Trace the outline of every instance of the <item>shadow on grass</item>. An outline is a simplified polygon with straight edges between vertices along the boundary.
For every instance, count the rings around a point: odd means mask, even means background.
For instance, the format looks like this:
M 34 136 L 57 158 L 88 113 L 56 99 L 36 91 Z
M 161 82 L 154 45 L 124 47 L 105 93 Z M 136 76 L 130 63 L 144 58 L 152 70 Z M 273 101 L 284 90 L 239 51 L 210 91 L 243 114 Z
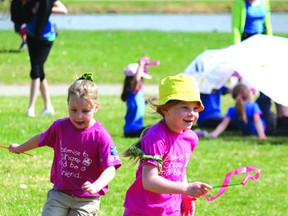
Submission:
M 0 49 L 0 54 L 7 54 L 10 53 L 8 54 L 14 53 L 18 53 L 23 52 L 19 49 L 2 49 L 1 51 Z

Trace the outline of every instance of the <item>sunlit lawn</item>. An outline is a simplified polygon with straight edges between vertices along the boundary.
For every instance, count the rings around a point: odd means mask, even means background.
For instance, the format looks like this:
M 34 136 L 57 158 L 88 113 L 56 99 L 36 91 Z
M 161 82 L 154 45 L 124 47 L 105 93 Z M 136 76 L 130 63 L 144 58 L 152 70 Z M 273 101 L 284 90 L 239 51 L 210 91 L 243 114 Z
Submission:
M 152 31 L 133 31 L 123 32 L 117 31 L 97 32 L 61 31 L 46 65 L 47 77 L 49 83 L 57 84 L 62 83 L 71 83 L 76 75 L 88 71 L 93 72 L 96 83 L 122 83 L 123 79 L 122 69 L 129 63 L 135 61 L 144 54 L 148 54 L 152 60 L 157 59 L 161 61 L 161 65 L 150 69 L 153 79 L 146 82 L 148 84 L 157 84 L 162 77 L 182 72 L 195 57 L 207 49 L 218 49 L 231 44 L 231 35 L 227 33 L 172 33 Z M 202 197 L 196 202 L 197 215 L 222 215 L 226 216 L 261 215 L 286 216 L 288 207 L 287 184 L 288 159 L 288 138 L 271 137 L 267 140 L 261 141 L 254 137 L 243 137 L 239 134 L 227 132 L 215 139 L 201 139 L 197 148 L 187 168 L 188 181 L 202 181 L 214 185 L 221 184 L 226 173 L 237 168 L 245 166 L 254 166 L 262 170 L 259 180 L 247 183 L 245 187 L 240 186 L 228 188 L 227 192 L 213 203 L 206 202 Z M 53 153 L 47 146 L 30 152 L 34 157 L 10 154 L 6 149 L 0 149 L 0 216 L 39 216 L 46 199 L 46 194 L 50 187 L 49 176 Z M 51 117 L 37 117 L 33 119 L 25 116 L 28 101 L 28 97 L 0 97 L 0 144 L 7 146 L 11 142 L 21 143 L 35 134 L 45 130 L 54 120 L 67 116 L 66 96 L 53 96 L 52 100 L 57 113 Z M 19 38 L 13 31 L 4 31 L 0 30 L 0 84 L 29 84 L 29 61 L 27 52 L 18 52 Z M 121 101 L 119 96 L 109 97 L 100 95 L 101 108 L 95 116 L 110 132 L 117 146 L 119 153 L 123 152 L 136 139 L 124 139 L 122 135 L 123 119 L 125 111 L 125 104 Z M 117 171 L 116 177 L 110 185 L 110 191 L 102 198 L 100 215 L 117 216 L 122 214 L 123 210 L 122 203 L 127 189 L 134 179 L 136 167 L 131 167 L 131 163 L 122 157 L 123 166 Z M 159 116 L 147 112 L 145 119 L 147 125 L 157 123 Z M 230 96 L 224 96 L 223 113 L 233 102 Z M 42 110 L 42 103 L 40 97 L 37 102 L 36 110 Z M 236 176 L 231 180 L 238 182 L 245 176 Z M 218 192 L 213 190 L 213 195 Z
M 257 215 L 268 215 L 283 216 L 287 215 L 288 202 L 286 181 L 288 168 L 287 156 L 288 150 L 288 138 L 270 138 L 264 142 L 252 137 L 242 137 L 237 133 L 224 133 L 224 135 L 216 139 L 201 139 L 197 148 L 188 166 L 187 171 L 189 181 L 202 181 L 214 185 L 221 184 L 226 173 L 240 167 L 247 166 L 254 166 L 263 170 L 260 177 L 256 182 L 249 181 L 245 187 L 240 186 L 228 188 L 227 192 L 213 203 L 206 202 L 202 197 L 197 202 L 197 215 L 226 215 L 230 216 Z M 0 216 L 6 216 L 16 215 L 29 216 L 40 215 L 46 198 L 46 193 L 51 187 L 49 176 L 53 153 L 51 149 L 46 147 L 30 151 L 35 157 L 11 154 L 5 149 L 0 149 L 0 195 L 1 199 L 0 206 Z M 6 145 L 13 142 L 20 143 L 45 129 L 56 119 L 66 116 L 66 96 L 52 98 L 56 111 L 56 115 L 49 117 L 26 118 L 25 111 L 28 97 L 1 97 L 0 104 L 1 144 Z M 119 153 L 123 152 L 136 139 L 126 139 L 122 137 L 123 116 L 125 112 L 125 106 L 119 97 L 107 97 L 101 96 L 101 108 L 95 116 L 110 132 L 117 146 Z M 134 179 L 136 167 L 132 167 L 130 162 L 122 157 L 122 167 L 118 170 L 115 178 L 111 184 L 108 194 L 102 198 L 100 215 L 122 215 L 123 210 L 122 203 L 127 189 Z M 159 120 L 158 116 L 150 113 L 151 109 L 147 106 L 146 123 L 153 124 Z M 232 181 L 237 182 L 243 179 L 244 175 L 233 176 Z M 226 106 L 231 103 L 230 97 L 225 96 Z M 43 106 L 39 100 L 37 107 Z M 213 194 L 216 194 L 217 190 L 212 190 Z

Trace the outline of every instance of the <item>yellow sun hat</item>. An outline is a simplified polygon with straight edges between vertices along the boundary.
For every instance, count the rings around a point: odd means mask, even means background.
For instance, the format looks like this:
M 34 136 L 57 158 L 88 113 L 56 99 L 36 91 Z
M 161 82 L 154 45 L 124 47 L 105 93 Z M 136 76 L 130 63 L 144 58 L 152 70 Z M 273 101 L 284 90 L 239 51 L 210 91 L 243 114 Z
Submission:
M 181 74 L 176 74 L 178 75 L 174 75 L 163 78 L 160 82 L 159 89 L 159 99 L 156 103 L 156 104 L 163 105 L 167 103 L 168 101 L 173 100 L 178 100 L 188 102 L 197 102 L 199 103 L 199 107 L 198 111 L 200 111 L 204 110 L 204 107 L 200 98 L 200 94 L 197 82 L 196 81 L 193 77 L 187 75 Z

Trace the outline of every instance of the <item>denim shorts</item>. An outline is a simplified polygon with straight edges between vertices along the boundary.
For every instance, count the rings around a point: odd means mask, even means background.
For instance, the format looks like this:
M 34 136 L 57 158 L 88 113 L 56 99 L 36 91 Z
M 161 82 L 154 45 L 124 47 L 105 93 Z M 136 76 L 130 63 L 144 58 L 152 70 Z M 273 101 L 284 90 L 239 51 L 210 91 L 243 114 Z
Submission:
M 43 209 L 42 216 L 76 216 L 96 216 L 99 210 L 100 204 L 100 197 L 86 198 L 78 197 L 64 193 L 60 191 L 56 188 L 50 189 L 47 195 L 47 199 Z

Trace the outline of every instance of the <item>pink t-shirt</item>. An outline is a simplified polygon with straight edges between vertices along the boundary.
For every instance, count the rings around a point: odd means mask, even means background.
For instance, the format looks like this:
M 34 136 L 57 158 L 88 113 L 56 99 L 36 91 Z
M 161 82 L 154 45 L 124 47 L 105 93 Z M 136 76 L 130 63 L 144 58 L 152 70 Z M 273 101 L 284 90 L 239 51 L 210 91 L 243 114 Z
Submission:
M 160 155 L 163 159 L 162 170 L 159 175 L 169 180 L 177 182 L 184 182 L 186 173 L 186 168 L 190 158 L 198 142 L 198 137 L 192 130 L 188 130 L 180 134 L 172 131 L 166 125 L 165 121 L 162 120 L 149 129 L 143 138 L 141 144 L 141 148 L 146 155 Z M 157 161 L 153 160 L 147 160 L 140 163 L 136 175 L 136 179 L 127 192 L 124 204 L 125 210 L 125 216 L 132 216 L 141 215 L 146 216 L 155 215 L 160 216 L 164 215 L 177 216 L 181 215 L 181 211 L 180 207 L 181 203 L 181 194 L 158 194 L 144 189 L 142 182 L 142 169 L 144 165 L 151 164 L 158 166 Z
M 96 181 L 104 170 L 110 166 L 114 166 L 118 169 L 121 165 L 121 162 L 117 152 L 116 148 L 109 132 L 97 121 L 92 127 L 82 130 L 77 129 L 71 122 L 69 118 L 64 118 L 54 122 L 48 129 L 41 134 L 41 138 L 38 144 L 39 147 L 44 146 L 48 146 L 54 149 L 54 157 L 51 172 L 50 181 L 61 191 L 79 197 L 98 197 L 105 194 L 108 190 L 108 186 L 104 188 L 95 194 L 90 194 L 82 190 L 81 186 L 84 182 L 88 181 L 92 183 Z

